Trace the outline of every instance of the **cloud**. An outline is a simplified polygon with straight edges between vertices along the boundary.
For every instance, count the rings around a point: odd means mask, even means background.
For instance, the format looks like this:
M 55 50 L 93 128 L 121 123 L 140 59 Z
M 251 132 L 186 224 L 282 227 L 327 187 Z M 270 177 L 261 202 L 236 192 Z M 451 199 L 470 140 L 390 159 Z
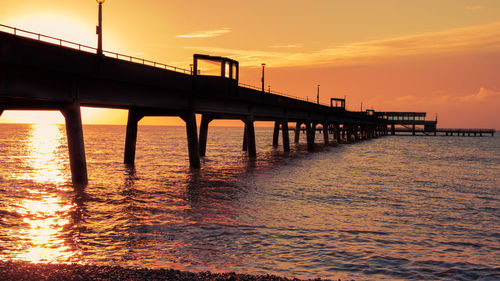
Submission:
M 294 52 L 293 49 L 272 51 L 262 50 L 234 49 L 204 46 L 190 46 L 186 48 L 200 52 L 211 53 L 231 57 L 240 61 L 242 66 L 257 66 L 263 61 L 276 67 L 280 66 L 349 65 L 375 63 L 396 58 L 430 54 L 442 54 L 472 52 L 500 51 L 500 21 L 492 24 L 425 33 L 401 37 L 352 43 L 310 52 Z
M 289 44 L 287 45 L 273 45 L 268 47 L 273 48 L 279 48 L 286 49 L 301 48 L 305 45 L 301 44 Z
M 231 32 L 231 29 L 227 28 L 223 28 L 223 29 L 210 30 L 206 31 L 201 31 L 185 34 L 178 35 L 175 37 L 182 38 L 210 38 L 219 36 L 223 34 Z
M 461 102 L 479 102 L 492 101 L 498 99 L 500 100 L 500 91 L 496 91 L 488 89 L 481 87 L 478 93 L 471 95 L 459 97 L 458 100 Z
M 474 11 L 483 9 L 484 7 L 485 6 L 477 5 L 470 5 L 465 7 L 466 10 L 470 10 Z

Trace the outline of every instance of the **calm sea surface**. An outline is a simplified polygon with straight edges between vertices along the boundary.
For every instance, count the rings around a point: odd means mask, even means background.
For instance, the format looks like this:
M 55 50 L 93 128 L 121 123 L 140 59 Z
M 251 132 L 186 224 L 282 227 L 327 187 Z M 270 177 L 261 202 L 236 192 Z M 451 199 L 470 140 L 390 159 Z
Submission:
M 200 171 L 189 169 L 184 127 L 139 127 L 136 167 L 122 165 L 125 126 L 85 126 L 84 131 L 90 185 L 82 191 L 72 188 L 64 126 L 53 125 L 0 125 L 0 258 L 38 262 L 66 262 L 219 272 L 232 271 L 255 274 L 269 273 L 289 277 L 307 278 L 392 279 L 480 279 L 487 280 L 500 279 L 500 137 L 386 137 L 354 144 L 326 147 L 318 143 L 318 152 L 307 153 L 304 139 L 287 154 L 271 146 L 272 129 L 256 129 L 258 158 L 250 161 L 241 150 L 242 128 L 210 128 L 207 152 Z

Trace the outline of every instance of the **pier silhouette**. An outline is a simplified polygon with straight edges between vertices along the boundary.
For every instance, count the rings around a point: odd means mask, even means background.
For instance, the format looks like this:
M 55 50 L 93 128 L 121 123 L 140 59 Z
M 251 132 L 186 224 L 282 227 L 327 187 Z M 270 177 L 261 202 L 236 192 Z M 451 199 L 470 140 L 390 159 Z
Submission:
M 189 70 L 87 46 L 6 26 L 0 24 L 0 117 L 4 110 L 56 110 L 61 112 L 65 119 L 72 179 L 73 183 L 84 185 L 88 182 L 80 106 L 128 109 L 124 159 L 125 164 L 134 165 L 138 123 L 145 116 L 176 116 L 185 121 L 190 167 L 200 168 L 200 157 L 205 156 L 209 125 L 213 120 L 220 119 L 240 120 L 244 123 L 243 148 L 251 158 L 257 156 L 254 122 L 259 121 L 274 122 L 273 145 L 277 146 L 281 131 L 284 152 L 290 150 L 289 130 L 295 131 L 295 143 L 299 141 L 301 130 L 307 135 L 307 147 L 310 152 L 314 150 L 316 131 L 321 130 L 324 143 L 348 143 L 388 135 L 390 126 L 392 135 L 397 131 L 395 125 L 411 126 L 410 131 L 414 134 L 420 131 L 414 126 L 423 125 L 423 132 L 435 134 L 440 131 L 436 127 L 437 121 L 425 121 L 425 113 L 378 112 L 371 110 L 360 112 L 345 110 L 345 99 L 333 99 L 330 105 L 315 103 L 274 91 L 266 91 L 261 87 L 255 87 L 239 83 L 239 63 L 229 58 L 195 54 L 193 58 L 193 69 Z M 216 75 L 203 75 L 198 68 L 198 63 L 202 60 L 217 64 L 220 68 Z M 199 132 L 196 121 L 196 113 L 202 116 Z M 288 128 L 290 122 L 295 123 L 295 128 Z M 479 132 L 493 134 L 495 130 Z

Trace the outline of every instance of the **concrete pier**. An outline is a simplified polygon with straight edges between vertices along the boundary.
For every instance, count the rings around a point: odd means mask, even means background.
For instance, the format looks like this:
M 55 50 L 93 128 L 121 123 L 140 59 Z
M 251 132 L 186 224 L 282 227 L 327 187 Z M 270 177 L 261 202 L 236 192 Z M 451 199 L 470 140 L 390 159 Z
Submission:
M 197 130 L 196 117 L 194 112 L 189 112 L 180 117 L 185 121 L 186 125 L 187 138 L 190 167 L 195 168 L 200 168 L 201 164 L 200 163 L 200 157 L 198 141 Z
M 300 142 L 301 124 L 305 124 L 308 150 L 313 152 L 317 124 L 322 124 L 324 142 L 329 144 L 329 133 L 335 134 L 338 143 L 343 140 L 350 141 L 352 137 L 352 124 L 377 126 L 387 124 L 390 120 L 363 112 L 345 110 L 345 99 L 340 106 L 318 104 L 279 93 L 267 93 L 263 95 L 261 90 L 239 82 L 239 63 L 229 58 L 193 54 L 193 70 L 189 70 L 109 52 L 98 57 L 93 50 L 82 50 L 78 44 L 64 46 L 38 40 L 36 34 L 24 31 L 28 36 L 0 31 L 0 70 L 0 114 L 5 110 L 60 110 L 65 118 L 73 182 L 79 184 L 88 182 L 80 106 L 123 109 L 129 110 L 123 162 L 131 165 L 135 163 L 139 121 L 145 116 L 178 116 L 185 120 L 190 167 L 200 168 L 200 157 L 206 154 L 209 122 L 216 119 L 242 120 L 245 125 L 243 140 L 243 150 L 247 151 L 249 157 L 256 157 L 255 121 L 274 122 L 273 145 L 279 145 L 279 130 L 282 129 L 283 151 L 290 151 L 290 146 L 288 122 L 295 122 L 295 143 Z M 218 63 L 221 67 L 219 75 L 204 75 L 198 71 L 198 60 L 206 60 Z M 202 114 L 202 119 L 198 133 L 195 114 Z
M 75 185 L 87 185 L 88 181 L 84 142 L 80 106 L 78 102 L 74 102 L 64 107 L 61 111 L 65 119 L 66 130 L 69 154 L 70 166 L 72 174 L 72 180 Z
M 125 148 L 124 157 L 124 163 L 126 164 L 133 165 L 135 162 L 136 146 L 137 140 L 138 122 L 144 117 L 138 113 L 135 109 L 131 108 L 128 113 L 128 118 L 126 132 Z

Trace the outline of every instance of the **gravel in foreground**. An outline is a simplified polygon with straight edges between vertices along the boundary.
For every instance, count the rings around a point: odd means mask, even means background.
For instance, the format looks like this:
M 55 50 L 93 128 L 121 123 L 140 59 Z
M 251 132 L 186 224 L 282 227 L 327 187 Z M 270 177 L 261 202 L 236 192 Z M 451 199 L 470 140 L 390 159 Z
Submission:
M 145 269 L 132 269 L 114 266 L 104 266 L 82 265 L 75 264 L 71 265 L 59 264 L 36 264 L 20 261 L 0 261 L 0 280 L 11 280 L 74 280 L 155 280 L 229 280 L 233 281 L 240 280 L 264 280 L 283 281 L 300 280 L 279 277 L 271 275 L 253 275 L 230 273 L 217 273 L 205 272 L 195 273 L 170 269 L 161 269 L 157 270 Z

